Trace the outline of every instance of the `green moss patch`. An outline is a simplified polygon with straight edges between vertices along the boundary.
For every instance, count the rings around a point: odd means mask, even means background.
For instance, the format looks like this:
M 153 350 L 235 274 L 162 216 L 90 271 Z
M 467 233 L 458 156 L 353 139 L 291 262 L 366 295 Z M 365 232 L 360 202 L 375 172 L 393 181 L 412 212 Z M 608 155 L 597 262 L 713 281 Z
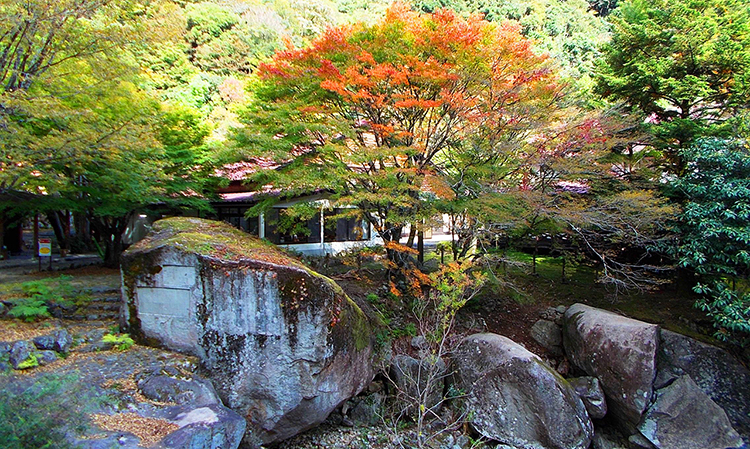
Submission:
M 226 223 L 190 217 L 172 217 L 155 222 L 152 227 L 156 233 L 141 241 L 134 247 L 134 251 L 145 251 L 164 245 L 174 246 L 187 252 L 191 252 L 221 260 L 238 261 L 249 259 L 281 265 L 287 265 L 304 268 L 302 263 L 281 251 L 276 246 L 254 237 Z

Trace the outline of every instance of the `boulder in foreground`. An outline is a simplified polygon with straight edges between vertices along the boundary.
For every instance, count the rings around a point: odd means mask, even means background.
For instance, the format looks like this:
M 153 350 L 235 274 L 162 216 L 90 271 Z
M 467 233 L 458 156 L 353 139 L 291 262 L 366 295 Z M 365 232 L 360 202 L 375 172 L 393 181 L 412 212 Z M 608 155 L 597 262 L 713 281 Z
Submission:
M 312 271 L 276 248 L 224 223 L 192 218 L 171 218 L 154 223 L 154 231 L 124 254 L 122 265 L 124 301 L 120 323 L 140 340 L 198 356 L 205 374 L 212 382 L 225 404 L 247 419 L 249 424 L 244 443 L 253 446 L 280 441 L 317 425 L 337 406 L 366 387 L 373 378 L 371 324 L 361 309 L 331 280 Z
M 465 405 L 470 423 L 479 434 L 503 444 L 525 449 L 587 449 L 593 436 L 593 427 L 583 403 L 571 385 L 538 357 L 508 338 L 493 333 L 471 335 L 463 340 L 454 355 L 453 360 L 458 390 L 466 392 Z
M 654 380 L 656 376 L 656 356 L 659 340 L 659 330 L 658 326 L 631 319 L 603 310 L 580 304 L 575 304 L 566 311 L 563 330 L 565 351 L 574 366 L 588 375 L 598 378 L 606 395 L 608 409 L 628 431 L 633 431 L 640 421 L 642 415 L 652 399 Z

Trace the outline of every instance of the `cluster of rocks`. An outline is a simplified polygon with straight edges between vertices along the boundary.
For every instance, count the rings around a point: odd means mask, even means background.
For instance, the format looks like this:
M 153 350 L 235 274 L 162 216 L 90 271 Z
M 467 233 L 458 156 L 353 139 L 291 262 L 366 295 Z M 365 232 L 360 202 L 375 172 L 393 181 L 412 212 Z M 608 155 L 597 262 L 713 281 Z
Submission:
M 566 310 L 561 318 L 561 309 L 549 311 L 535 327 L 550 335 L 534 336 L 540 344 L 559 349 L 558 341 L 563 341 L 563 352 L 570 364 L 572 372 L 588 376 L 565 380 L 583 401 L 589 417 L 599 424 L 606 414 L 606 423 L 614 425 L 629 441 L 618 445 L 601 436 L 593 439 L 594 447 L 697 448 L 718 448 L 741 447 L 750 434 L 750 372 L 725 351 L 653 325 L 576 303 Z
M 248 447 L 274 444 L 320 424 L 334 411 L 343 424 L 373 423 L 386 399 L 385 385 L 371 382 L 374 376 L 372 326 L 362 310 L 344 294 L 336 284 L 255 241 L 228 226 L 197 219 L 172 219 L 154 224 L 155 233 L 128 251 L 123 262 L 123 304 L 121 324 L 143 341 L 197 356 L 204 375 L 211 381 L 223 403 L 248 421 L 243 443 Z M 417 357 L 402 355 L 392 357 L 386 376 L 395 384 L 397 416 L 450 413 L 467 423 L 475 432 L 508 448 L 559 449 L 636 447 L 665 449 L 742 447 L 740 434 L 749 435 L 748 372 L 723 351 L 645 323 L 579 304 L 549 310 L 531 332 L 552 353 L 568 361 L 555 368 L 511 339 L 488 333 L 471 335 L 462 340 L 449 359 L 434 355 L 426 341 L 412 341 Z M 618 443 L 601 423 L 609 422 L 630 440 Z M 242 254 L 223 242 L 240 242 Z
M 63 328 L 55 331 L 49 335 L 40 336 L 29 340 L 23 340 L 12 342 L 0 342 L 0 373 L 11 369 L 16 370 L 23 370 L 48 365 L 56 361 L 62 356 L 68 354 L 73 340 L 69 332 Z

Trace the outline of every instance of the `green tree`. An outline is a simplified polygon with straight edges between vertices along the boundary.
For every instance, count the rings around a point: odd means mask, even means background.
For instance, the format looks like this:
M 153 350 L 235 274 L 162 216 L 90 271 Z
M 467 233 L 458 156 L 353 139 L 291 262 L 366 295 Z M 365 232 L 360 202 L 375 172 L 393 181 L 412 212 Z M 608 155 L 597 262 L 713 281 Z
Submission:
M 162 120 L 159 104 L 136 84 L 138 80 L 133 51 L 144 42 L 131 43 L 135 32 L 141 30 L 149 11 L 142 5 L 129 2 L 86 1 L 55 3 L 33 1 L 2 6 L 3 39 L 7 40 L 1 67 L 4 90 L 0 94 L 0 194 L 0 212 L 68 211 L 87 216 L 105 251 L 105 264 L 117 267 L 122 246 L 121 236 L 130 216 L 139 208 L 155 203 L 194 202 L 201 189 L 194 186 L 192 195 L 186 195 L 181 187 L 193 174 L 188 170 L 176 167 L 176 160 L 185 158 L 186 146 L 196 146 L 204 135 L 168 132 L 170 116 Z M 30 200 L 19 204 L 8 192 L 23 192 Z M 152 29 L 143 36 L 158 36 L 157 30 Z M 191 125 L 185 119 L 179 125 Z
M 664 152 L 669 167 L 680 175 L 686 167 L 679 149 L 687 148 L 699 137 L 730 135 L 736 131 L 737 120 L 750 100 L 750 7 L 746 2 L 733 0 L 629 0 L 621 4 L 609 17 L 614 27 L 612 41 L 604 48 L 605 58 L 600 68 L 597 80 L 597 91 L 606 98 L 624 101 L 647 117 L 655 145 Z
M 702 296 L 696 305 L 707 313 L 714 321 L 719 339 L 747 345 L 750 340 L 750 148 L 747 143 L 709 139 L 699 141 L 695 146 L 683 151 L 681 155 L 687 162 L 687 173 L 673 182 L 672 187 L 678 190 L 687 200 L 677 226 L 680 238 L 677 254 L 681 265 L 691 269 L 698 275 L 700 281 L 693 289 Z

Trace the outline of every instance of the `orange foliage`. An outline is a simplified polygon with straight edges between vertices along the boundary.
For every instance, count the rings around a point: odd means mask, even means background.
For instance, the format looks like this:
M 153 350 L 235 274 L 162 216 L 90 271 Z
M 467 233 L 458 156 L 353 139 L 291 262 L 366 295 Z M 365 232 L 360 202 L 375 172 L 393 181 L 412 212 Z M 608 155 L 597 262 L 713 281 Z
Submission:
M 510 149 L 515 138 L 519 147 L 528 145 L 524 132 L 549 118 L 548 105 L 554 102 L 560 88 L 546 56 L 534 54 L 531 41 L 523 37 L 518 23 L 491 24 L 478 16 L 463 17 L 448 10 L 440 10 L 433 14 L 419 14 L 404 3 L 396 3 L 388 9 L 384 19 L 372 25 L 357 24 L 330 28 L 305 48 L 297 49 L 290 45 L 276 54 L 272 62 L 260 65 L 258 72 L 268 93 L 264 101 L 291 104 L 299 114 L 289 140 L 306 135 L 299 131 L 299 124 L 310 124 L 309 135 L 318 155 L 315 162 L 336 180 L 349 204 L 369 208 L 371 222 L 384 239 L 387 250 L 415 254 L 413 249 L 397 243 L 402 228 L 413 220 L 420 208 L 419 192 L 425 188 L 443 199 L 456 198 L 451 185 L 442 179 L 447 151 L 463 151 L 462 144 L 470 139 Z

